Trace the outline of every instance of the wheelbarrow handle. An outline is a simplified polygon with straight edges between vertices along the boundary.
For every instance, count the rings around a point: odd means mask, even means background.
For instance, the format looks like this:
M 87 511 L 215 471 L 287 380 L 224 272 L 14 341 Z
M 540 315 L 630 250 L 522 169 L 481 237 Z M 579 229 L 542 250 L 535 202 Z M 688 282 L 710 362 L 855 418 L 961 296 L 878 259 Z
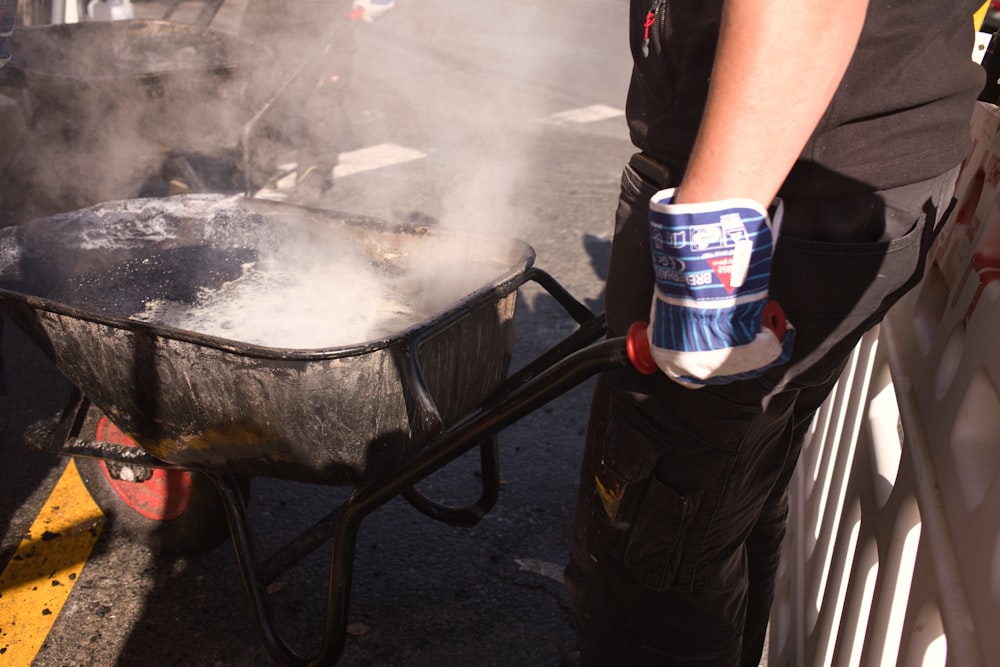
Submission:
M 238 561 L 259 629 L 271 654 L 284 664 L 316 666 L 336 663 L 344 651 L 353 565 L 360 525 L 366 516 L 400 494 L 409 493 L 418 483 L 470 449 L 596 373 L 632 366 L 641 372 L 656 372 L 650 355 L 645 323 L 639 322 L 631 327 L 627 336 L 612 338 L 588 345 L 579 345 L 581 340 L 599 335 L 603 328 L 603 316 L 596 316 L 582 328 L 583 332 L 568 344 L 572 351 L 535 372 L 514 376 L 515 383 L 474 414 L 468 416 L 439 435 L 428 446 L 390 477 L 377 483 L 354 489 L 350 498 L 333 513 L 316 525 L 316 539 L 306 534 L 302 545 L 293 545 L 288 557 L 279 552 L 279 561 L 270 561 L 261 568 L 250 561 L 251 545 L 245 514 L 238 506 L 236 495 L 215 474 L 211 477 L 221 488 L 237 550 Z M 294 562 L 332 536 L 333 543 L 322 647 L 316 655 L 308 657 L 298 655 L 287 645 L 277 629 L 267 601 L 263 580 L 272 580 L 288 562 Z

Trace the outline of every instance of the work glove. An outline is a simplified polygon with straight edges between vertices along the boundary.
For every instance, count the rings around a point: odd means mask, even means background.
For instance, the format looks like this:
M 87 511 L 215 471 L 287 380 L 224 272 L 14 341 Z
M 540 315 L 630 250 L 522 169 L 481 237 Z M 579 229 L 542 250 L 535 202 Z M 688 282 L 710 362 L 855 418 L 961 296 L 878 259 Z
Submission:
M 385 14 L 394 8 L 395 4 L 394 0 L 354 0 L 353 6 L 354 14 L 362 20 L 371 23 Z
M 694 388 L 752 378 L 789 359 L 794 341 L 794 329 L 788 325 L 778 303 L 767 301 L 771 262 L 782 214 L 782 202 L 776 198 L 770 214 L 752 199 L 737 199 L 695 204 L 673 204 L 674 188 L 657 192 L 649 202 L 649 228 L 655 285 L 647 334 L 654 362 L 668 377 L 687 387 Z

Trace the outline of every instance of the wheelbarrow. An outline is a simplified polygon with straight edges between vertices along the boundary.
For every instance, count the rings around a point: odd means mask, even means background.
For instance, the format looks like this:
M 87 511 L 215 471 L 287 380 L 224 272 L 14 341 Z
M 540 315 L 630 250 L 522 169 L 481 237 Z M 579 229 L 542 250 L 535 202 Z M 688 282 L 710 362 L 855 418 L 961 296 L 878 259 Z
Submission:
M 28 128 L 4 175 L 3 190 L 5 224 L 15 224 L 34 217 L 135 196 L 165 169 L 193 180 L 197 173 L 184 161 L 194 154 L 213 164 L 237 162 L 243 127 L 267 98 L 262 75 L 271 58 L 267 48 L 210 28 L 166 21 L 137 19 L 19 27 L 12 39 L 12 61 L 0 71 L 0 89 L 16 98 Z M 241 191 L 243 184 L 228 166 L 221 177 L 204 169 L 200 178 L 220 190 Z
M 280 61 L 266 45 L 209 28 L 200 17 L 197 25 L 150 18 L 20 27 L 13 36 L 12 61 L 0 71 L 0 90 L 16 96 L 29 128 L 1 181 L 0 226 L 112 200 L 168 193 L 172 179 L 189 192 L 241 192 L 248 195 L 276 176 L 276 160 L 282 157 L 271 144 L 278 139 L 265 137 L 296 118 L 295 109 L 302 106 L 316 63 L 341 48 L 333 41 L 343 38 L 341 26 L 322 36 L 311 53 L 294 62 Z M 218 7 L 214 0 L 207 0 L 208 19 Z M 342 122 L 339 114 L 330 112 L 330 126 Z
M 106 466 L 201 475 L 217 489 L 251 608 L 264 643 L 276 662 L 294 665 L 335 664 L 344 649 L 355 548 L 362 520 L 374 510 L 400 495 L 425 515 L 452 525 L 473 525 L 493 508 L 500 488 L 496 433 L 602 370 L 630 367 L 652 373 L 644 326 L 638 323 L 626 338 L 603 340 L 606 324 L 534 263 L 534 251 L 523 242 L 439 228 L 389 224 L 381 220 L 234 196 L 190 195 L 179 197 L 112 202 L 0 230 L 0 302 L 6 314 L 49 356 L 77 390 L 61 417 L 35 427 L 31 444 Z M 349 499 L 265 560 L 256 559 L 246 508 L 246 480 L 258 476 L 352 487 Z M 285 643 L 269 606 L 265 587 L 296 562 L 333 540 L 322 645 L 317 654 L 303 657 Z M 530 281 L 545 289 L 578 325 L 571 334 L 516 372 L 510 373 L 517 291 Z M 482 495 L 469 506 L 446 506 L 423 496 L 416 484 L 477 446 L 482 460 Z M 366 271 L 380 283 L 363 283 L 362 292 L 381 294 L 360 308 L 373 317 L 361 331 L 341 325 L 342 309 L 332 319 L 305 296 L 310 284 L 318 282 L 326 296 L 344 291 Z M 231 298 L 239 314 L 264 299 L 270 288 L 278 289 L 289 310 L 235 324 L 230 314 L 210 322 L 212 311 Z M 284 338 L 292 332 L 255 325 L 288 321 L 306 311 L 317 338 Z M 349 266 L 347 274 L 315 273 L 306 249 L 318 249 L 323 272 Z

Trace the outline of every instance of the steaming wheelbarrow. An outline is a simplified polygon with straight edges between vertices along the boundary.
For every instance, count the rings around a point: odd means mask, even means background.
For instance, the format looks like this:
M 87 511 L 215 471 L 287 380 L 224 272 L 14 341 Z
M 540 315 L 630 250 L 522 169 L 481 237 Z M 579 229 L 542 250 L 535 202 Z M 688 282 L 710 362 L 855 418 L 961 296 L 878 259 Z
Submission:
M 428 516 L 455 525 L 473 525 L 494 506 L 499 488 L 496 433 L 601 370 L 633 365 L 648 369 L 648 351 L 641 325 L 626 338 L 594 343 L 604 334 L 604 323 L 547 274 L 533 267 L 534 251 L 522 242 L 417 226 L 393 226 L 376 220 L 271 202 L 216 195 L 195 195 L 172 198 L 113 202 L 0 230 L 0 305 L 80 391 L 57 421 L 39 427 L 32 439 L 62 454 L 99 459 L 105 464 L 201 473 L 218 490 L 251 606 L 265 645 L 277 661 L 288 664 L 332 664 L 344 648 L 354 553 L 361 520 L 399 494 Z M 347 264 L 353 278 L 367 266 L 388 296 L 376 305 L 393 316 L 372 324 L 360 342 L 336 341 L 337 327 L 309 327 L 331 337 L 286 343 L 282 332 L 239 328 L 226 316 L 219 325 L 198 319 L 242 289 L 263 299 L 268 287 L 291 287 L 289 313 L 269 313 L 270 322 L 312 307 L 293 295 L 316 277 L 311 268 Z M 254 475 L 353 487 L 349 500 L 265 561 L 254 558 L 242 481 Z M 299 657 L 281 638 L 268 604 L 265 585 L 332 537 L 333 546 L 322 649 L 312 658 Z M 507 374 L 513 346 L 514 307 L 518 289 L 531 280 L 557 300 L 580 327 L 518 372 Z M 477 502 L 465 507 L 443 506 L 421 495 L 414 485 L 476 446 L 483 459 L 483 493 Z M 122 446 L 124 439 L 94 423 L 96 409 L 139 447 Z M 318 274 L 326 295 L 346 288 L 327 273 Z M 316 265 L 304 259 L 304 248 L 319 248 L 324 259 Z M 305 264 L 305 284 L 288 272 Z
M 0 182 L 4 204 L 0 224 L 15 224 L 31 218 L 142 194 L 167 194 L 170 179 L 184 183 L 188 191 L 251 192 L 273 176 L 275 150 L 267 151 L 261 135 L 274 132 L 280 118 L 296 115 L 316 62 L 343 30 L 333 31 L 318 42 L 315 53 L 299 62 L 280 62 L 266 45 L 199 25 L 145 19 L 25 26 L 14 32 L 11 63 L 0 71 L 0 89 L 17 96 L 30 129 Z
M 140 129 L 145 136 L 165 146 L 181 150 L 195 150 L 203 144 L 236 146 L 242 124 L 253 112 L 246 107 L 247 96 L 253 92 L 254 76 L 271 59 L 268 49 L 222 32 L 194 25 L 158 20 L 137 19 L 120 21 L 93 21 L 71 24 L 24 26 L 13 33 L 12 59 L 0 76 L 0 84 L 30 93 L 29 115 L 44 114 L 47 119 L 61 114 L 69 121 L 91 130 L 104 119 L 117 131 Z
M 268 97 L 261 75 L 271 59 L 268 49 L 226 33 L 188 24 L 138 19 L 121 21 L 93 21 L 70 24 L 25 26 L 14 32 L 11 63 L 0 71 L 0 88 L 17 97 L 29 129 L 0 184 L 9 225 L 29 218 L 135 196 L 164 170 L 190 177 L 197 174 L 185 160 L 194 154 L 213 165 L 236 161 L 244 126 Z M 241 191 L 243 184 L 230 167 L 203 171 L 202 177 L 218 190 Z

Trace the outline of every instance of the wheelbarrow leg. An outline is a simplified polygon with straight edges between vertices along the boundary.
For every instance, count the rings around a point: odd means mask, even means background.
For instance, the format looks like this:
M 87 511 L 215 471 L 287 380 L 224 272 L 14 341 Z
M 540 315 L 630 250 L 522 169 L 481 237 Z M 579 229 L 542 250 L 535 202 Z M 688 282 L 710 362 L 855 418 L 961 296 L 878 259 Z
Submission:
M 255 555 L 253 542 L 247 519 L 246 507 L 236 479 L 229 476 L 207 473 L 215 483 L 223 500 L 229 522 L 236 557 L 251 608 L 265 647 L 276 661 L 285 665 L 333 665 L 341 658 L 346 641 L 347 615 L 357 537 L 364 512 L 352 512 L 350 499 L 341 507 L 340 514 L 333 531 L 333 550 L 330 566 L 326 614 L 322 645 L 318 654 L 312 657 L 300 656 L 288 646 L 278 629 L 266 590 L 265 579 Z
M 454 526 L 469 527 L 475 525 L 492 509 L 499 497 L 499 447 L 497 437 L 494 435 L 480 445 L 481 475 L 483 489 L 481 497 L 475 503 L 461 507 L 453 507 L 438 503 L 429 499 L 415 486 L 408 489 L 401 494 L 413 507 L 428 517 Z
M 598 372 L 631 364 L 624 339 L 613 339 L 577 351 L 558 364 L 541 373 L 530 383 L 504 393 L 502 404 L 494 404 L 454 426 L 395 475 L 381 483 L 355 489 L 348 500 L 339 507 L 334 527 L 324 632 L 320 653 L 315 658 L 302 658 L 289 648 L 277 630 L 267 597 L 261 568 L 256 559 L 247 521 L 245 504 L 235 479 L 230 476 L 206 473 L 216 483 L 226 509 L 237 559 L 252 609 L 266 647 L 278 662 L 288 665 L 332 665 L 338 661 L 344 651 L 354 560 L 361 521 L 370 513 L 480 443 L 492 438 L 504 428 Z
M 276 628 L 264 583 L 258 574 L 257 559 L 247 520 L 246 505 L 236 488 L 235 481 L 230 477 L 208 473 L 219 491 L 225 508 L 237 561 L 251 608 L 266 648 L 276 660 L 284 664 L 300 664 L 300 660 L 289 648 Z

